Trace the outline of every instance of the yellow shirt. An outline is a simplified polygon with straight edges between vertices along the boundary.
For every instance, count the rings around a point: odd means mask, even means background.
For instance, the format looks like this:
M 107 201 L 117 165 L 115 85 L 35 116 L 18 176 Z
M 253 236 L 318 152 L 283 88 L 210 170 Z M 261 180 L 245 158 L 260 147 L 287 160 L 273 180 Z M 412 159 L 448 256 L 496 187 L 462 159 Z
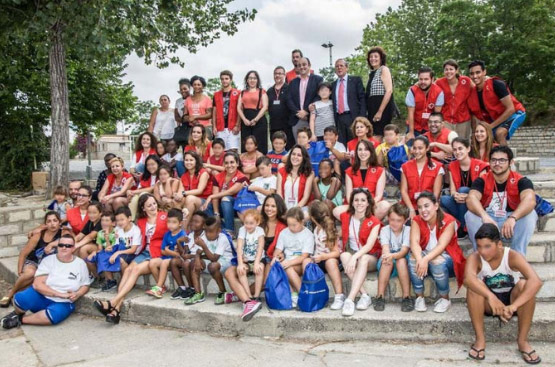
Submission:
M 382 158 L 383 166 L 388 169 L 388 162 L 387 153 L 391 147 L 395 146 L 394 145 L 390 145 L 385 142 L 382 142 L 376 149 L 376 153 L 379 157 L 381 154 Z M 408 145 L 403 145 L 405 149 L 407 156 L 410 157 L 409 150 L 407 146 Z

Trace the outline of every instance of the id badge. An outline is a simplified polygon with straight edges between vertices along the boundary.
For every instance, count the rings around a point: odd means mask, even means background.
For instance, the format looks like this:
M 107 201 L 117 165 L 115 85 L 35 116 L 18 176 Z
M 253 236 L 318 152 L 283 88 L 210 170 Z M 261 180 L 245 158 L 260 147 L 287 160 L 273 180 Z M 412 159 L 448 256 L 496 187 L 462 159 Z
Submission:
M 429 119 L 429 118 L 431 114 L 432 113 L 422 113 L 422 118 L 425 119 Z
M 422 192 L 416 192 L 414 195 L 414 199 L 417 200 L 421 193 Z
M 273 103 L 273 105 L 280 105 L 280 100 L 278 99 L 279 100 L 274 100 Z
M 506 216 L 507 212 L 504 210 L 495 210 L 494 212 L 494 216 L 498 218 L 501 218 Z
M 289 199 L 288 202 L 288 207 L 291 208 L 297 205 L 297 201 L 293 199 Z

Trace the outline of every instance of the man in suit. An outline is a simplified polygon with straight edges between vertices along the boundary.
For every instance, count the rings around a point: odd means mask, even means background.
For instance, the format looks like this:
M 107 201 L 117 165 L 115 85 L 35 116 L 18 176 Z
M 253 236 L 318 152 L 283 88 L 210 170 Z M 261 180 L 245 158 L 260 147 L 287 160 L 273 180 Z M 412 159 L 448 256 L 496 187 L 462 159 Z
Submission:
M 334 107 L 336 124 L 339 134 L 339 141 L 344 144 L 354 138 L 351 130 L 351 124 L 356 117 L 362 116 L 366 116 L 366 108 L 365 93 L 361 77 L 348 75 L 348 64 L 346 60 L 342 59 L 338 59 L 335 63 L 335 69 L 337 78 L 332 85 L 332 91 L 333 95 L 332 99 Z
M 289 109 L 292 113 L 290 119 L 293 134 L 296 140 L 297 131 L 301 128 L 309 126 L 309 105 L 319 99 L 318 94 L 318 87 L 321 82 L 323 82 L 323 78 L 318 75 L 310 74 L 310 62 L 308 58 L 302 58 L 298 61 L 299 67 L 300 75 L 291 82 L 289 86 L 289 93 L 287 101 Z

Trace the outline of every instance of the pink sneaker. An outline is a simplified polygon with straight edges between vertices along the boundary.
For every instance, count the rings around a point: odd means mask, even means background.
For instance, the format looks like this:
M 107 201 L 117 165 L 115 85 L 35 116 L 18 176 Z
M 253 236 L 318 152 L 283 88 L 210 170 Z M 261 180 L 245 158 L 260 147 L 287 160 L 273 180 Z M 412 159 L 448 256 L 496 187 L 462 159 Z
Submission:
M 234 292 L 226 292 L 225 295 L 224 303 L 227 304 L 233 303 L 234 302 L 238 302 L 239 300 L 239 299 Z
M 254 300 L 250 300 L 245 303 L 242 315 L 241 316 L 242 320 L 246 322 L 250 320 L 260 309 L 262 305 L 261 302 L 259 302 Z

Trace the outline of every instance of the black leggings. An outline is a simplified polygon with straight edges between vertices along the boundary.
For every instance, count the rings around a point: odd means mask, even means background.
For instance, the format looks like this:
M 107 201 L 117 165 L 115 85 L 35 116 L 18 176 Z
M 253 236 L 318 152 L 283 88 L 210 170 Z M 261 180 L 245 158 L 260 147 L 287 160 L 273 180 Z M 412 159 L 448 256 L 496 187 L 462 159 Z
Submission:
M 268 150 L 268 125 L 265 115 L 253 126 L 246 126 L 242 120 L 241 123 L 241 151 L 245 153 L 245 142 L 246 138 L 252 135 L 256 138 L 258 146 L 257 150 L 266 155 Z M 252 120 L 258 114 L 259 110 L 253 109 L 244 109 L 243 112 L 245 116 L 248 120 Z

